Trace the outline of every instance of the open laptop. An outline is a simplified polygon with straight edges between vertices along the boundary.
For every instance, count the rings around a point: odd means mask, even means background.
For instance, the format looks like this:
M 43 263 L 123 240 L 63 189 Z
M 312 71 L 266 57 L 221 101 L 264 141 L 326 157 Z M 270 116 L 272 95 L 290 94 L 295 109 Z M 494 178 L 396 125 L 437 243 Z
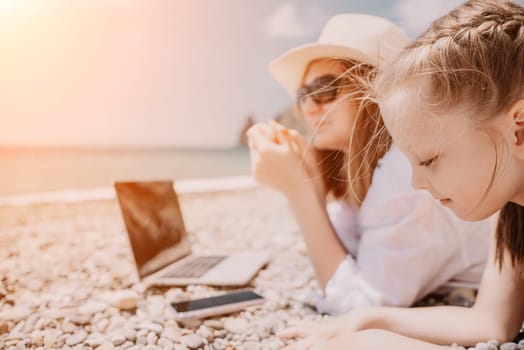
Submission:
M 115 188 L 135 261 L 140 280 L 147 284 L 158 285 L 178 285 L 201 284 L 222 286 L 247 284 L 257 271 L 269 261 L 271 254 L 267 251 L 254 251 L 234 253 L 197 255 L 191 254 L 191 247 L 185 227 L 177 196 L 172 181 L 158 181 L 156 182 L 115 182 Z

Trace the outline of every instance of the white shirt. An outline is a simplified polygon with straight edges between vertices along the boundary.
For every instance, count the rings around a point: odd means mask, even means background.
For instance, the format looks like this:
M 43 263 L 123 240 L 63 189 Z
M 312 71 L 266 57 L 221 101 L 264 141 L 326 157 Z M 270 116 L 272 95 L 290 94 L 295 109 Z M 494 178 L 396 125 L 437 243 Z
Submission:
M 409 161 L 394 145 L 381 160 L 373 176 L 372 183 L 360 209 L 355 209 L 342 202 L 333 202 L 328 205 L 328 211 L 332 224 L 348 254 L 326 285 L 324 294 L 317 302 L 317 309 L 322 313 L 339 314 L 359 306 L 409 306 L 422 297 L 451 281 L 478 286 L 488 253 L 490 237 L 494 230 L 494 217 L 478 222 L 463 222 L 425 191 L 413 189 L 410 183 L 411 169 Z

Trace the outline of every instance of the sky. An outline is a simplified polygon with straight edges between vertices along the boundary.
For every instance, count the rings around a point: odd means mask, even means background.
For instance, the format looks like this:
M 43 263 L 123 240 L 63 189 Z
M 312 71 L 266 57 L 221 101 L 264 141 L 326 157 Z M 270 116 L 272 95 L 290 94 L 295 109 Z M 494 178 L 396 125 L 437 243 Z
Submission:
M 251 115 L 260 122 L 271 118 L 291 103 L 291 98 L 268 74 L 267 65 L 274 58 L 293 47 L 316 40 L 324 23 L 333 15 L 346 12 L 357 12 L 384 16 L 400 25 L 413 38 L 433 20 L 461 2 L 457 0 L 263 0 L 0 0 L 0 146 L 61 147 L 155 147 L 221 148 L 234 146 L 247 116 Z

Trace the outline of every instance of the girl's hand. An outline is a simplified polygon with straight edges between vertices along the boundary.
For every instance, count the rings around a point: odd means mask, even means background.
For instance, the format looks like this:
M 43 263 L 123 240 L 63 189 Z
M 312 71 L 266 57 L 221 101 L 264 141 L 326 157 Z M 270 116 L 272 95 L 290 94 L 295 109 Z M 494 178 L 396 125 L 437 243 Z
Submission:
M 343 315 L 335 317 L 331 319 L 320 321 L 292 321 L 287 323 L 289 327 L 277 333 L 277 336 L 284 338 L 305 338 L 309 337 L 329 339 L 343 335 L 353 333 L 365 329 L 367 324 L 374 319 L 373 311 L 379 309 L 375 308 L 367 308 L 363 307 L 354 309 Z
M 325 350 L 330 348 L 330 343 L 329 339 L 312 337 L 300 340 L 290 345 L 281 348 L 281 350 Z
M 355 332 L 347 332 L 328 339 L 319 337 L 308 337 L 281 349 L 283 350 L 337 350 L 356 349 L 379 350 L 385 349 L 392 350 L 404 350 L 408 349 L 427 350 L 449 350 L 456 349 L 455 345 L 453 347 L 438 345 L 422 341 L 384 330 L 376 329 L 371 329 Z
M 325 340 L 335 337 L 343 333 L 348 331 L 340 321 L 340 319 L 336 319 L 332 320 L 320 322 L 318 321 L 306 321 L 290 322 L 288 323 L 289 327 L 277 333 L 277 336 L 283 338 L 321 338 Z

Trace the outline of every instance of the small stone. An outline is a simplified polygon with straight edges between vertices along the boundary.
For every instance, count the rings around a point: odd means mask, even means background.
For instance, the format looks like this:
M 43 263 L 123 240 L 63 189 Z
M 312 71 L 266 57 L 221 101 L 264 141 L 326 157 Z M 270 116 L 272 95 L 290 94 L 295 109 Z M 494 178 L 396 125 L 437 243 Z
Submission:
M 139 344 L 136 344 L 132 346 L 127 349 L 128 350 L 142 350 L 143 348 L 143 346 Z
M 149 332 L 147 336 L 147 345 L 155 345 L 158 339 L 158 337 L 156 333 L 154 332 Z
M 31 311 L 29 307 L 25 306 L 21 305 L 23 306 L 16 306 L 6 310 L 0 312 L 0 320 L 18 322 L 26 319 L 31 313 Z
M 136 339 L 137 332 L 134 329 L 130 328 L 125 328 L 122 330 L 122 334 L 125 335 L 126 339 L 133 341 Z
M 133 342 L 128 340 L 129 341 L 123 342 L 125 343 L 119 346 L 119 350 L 124 350 L 128 349 L 134 345 L 134 343 Z
M 247 336 L 245 339 L 247 341 L 257 342 L 257 344 L 260 340 L 260 339 L 259 335 L 255 332 L 256 333 L 253 333 Z
M 497 350 L 497 346 L 493 345 L 494 344 L 484 343 L 479 343 L 475 345 L 475 350 Z
M 81 325 L 81 326 L 89 324 L 91 320 L 90 319 L 90 315 L 80 314 L 75 314 L 77 315 L 73 315 L 70 319 L 71 322 L 77 325 Z
M 5 334 L 9 332 L 9 327 L 7 323 L 0 323 L 0 335 Z
M 167 301 L 172 302 L 181 301 L 179 300 L 187 299 L 188 296 L 186 294 L 183 289 L 177 288 L 170 288 L 164 295 Z
M 218 338 L 226 338 L 231 336 L 231 333 L 224 329 L 220 330 L 217 330 L 214 332 L 215 340 Z
M 264 305 L 264 309 L 268 311 L 276 311 L 280 309 L 281 307 L 279 303 L 275 301 L 266 301 Z
M 179 328 L 179 327 L 178 323 L 174 320 L 172 319 L 167 320 L 164 324 L 164 328 L 168 328 L 170 327 L 175 328 Z
M 79 330 L 79 331 L 70 336 L 66 339 L 66 344 L 70 346 L 72 346 L 80 343 L 86 339 L 87 337 L 87 333 L 83 330 Z
M 137 326 L 139 330 L 140 329 L 143 329 L 155 332 L 156 333 L 161 333 L 163 329 L 164 328 L 160 325 L 155 323 L 149 322 L 143 322 Z
M 23 329 L 25 325 L 25 321 L 21 320 L 23 321 L 18 322 L 15 326 L 11 331 L 11 335 L 14 334 L 22 334 L 22 337 L 19 339 L 23 339 Z
M 108 339 L 112 342 L 111 343 L 116 346 L 120 346 L 122 344 L 127 340 L 132 340 L 134 341 L 136 337 L 136 331 L 132 329 L 128 328 L 124 328 L 120 329 L 114 330 L 108 335 Z
M 204 320 L 204 325 L 211 328 L 215 329 L 220 330 L 224 328 L 223 322 L 220 320 L 214 319 Z
M 139 329 L 137 332 L 137 337 L 142 337 L 140 336 L 146 337 L 149 332 L 149 330 L 145 329 Z
M 44 345 L 44 337 L 45 333 L 42 331 L 35 331 L 31 333 L 29 337 L 31 344 L 35 346 L 40 347 Z
M 52 348 L 56 346 L 57 346 L 56 343 L 58 339 L 58 334 L 53 332 L 54 333 L 49 333 L 44 336 L 44 346 L 47 348 Z
M 519 345 L 518 345 L 515 343 L 507 342 L 509 343 L 504 343 L 498 348 L 501 350 L 519 350 Z
M 455 343 L 452 344 L 452 349 L 455 350 L 466 350 L 465 348 Z
M 106 337 L 99 333 L 93 333 L 89 335 L 90 336 L 86 339 L 85 343 L 93 347 L 102 345 L 107 342 L 107 341 Z
M 21 342 L 17 343 L 17 344 L 15 348 L 15 350 L 26 350 L 26 347 L 25 342 Z
M 265 299 L 268 300 L 278 301 L 282 299 L 282 296 L 278 291 L 272 290 L 271 289 L 266 291 L 265 290 L 264 295 Z
M 170 327 L 166 327 L 163 332 L 161 336 L 171 341 L 175 342 L 179 341 L 180 337 L 180 330 L 176 328 Z
M 147 309 L 148 313 L 152 316 L 156 316 L 163 315 L 165 304 L 164 299 L 162 296 L 158 295 L 154 295 L 154 296 L 149 297 L 147 301 Z
M 491 340 L 490 340 L 486 343 L 493 345 L 493 346 L 498 347 L 500 343 L 499 342 L 498 340 L 493 339 Z
M 269 337 L 271 333 L 264 329 L 257 329 L 256 328 L 255 333 L 260 339 L 265 339 Z
M 133 290 L 126 289 L 128 290 L 122 290 L 114 292 L 108 297 L 108 302 L 113 306 L 118 308 L 122 310 L 131 310 L 136 308 L 138 303 L 139 297 Z
M 246 332 L 249 328 L 250 326 L 248 322 L 243 319 L 227 319 L 224 323 L 224 328 L 228 331 L 235 334 L 240 334 Z
M 125 325 L 127 321 L 124 317 L 117 315 L 111 317 L 108 325 L 106 331 L 108 331 L 110 332 L 114 330 L 121 329 Z
M 111 342 L 114 346 L 118 346 L 122 344 L 126 341 L 126 336 L 120 332 L 115 332 L 117 333 L 114 333 L 109 337 Z
M 213 333 L 207 326 L 204 325 L 200 326 L 196 333 L 209 342 L 213 341 L 214 335 Z
M 279 339 L 275 339 L 270 341 L 264 344 L 267 345 L 270 350 L 277 350 L 281 348 L 286 345 Z
M 183 344 L 184 344 L 191 349 L 196 349 L 203 345 L 203 341 L 202 337 L 197 334 L 188 334 L 190 335 L 183 336 L 181 340 Z
M 23 327 L 23 333 L 27 334 L 32 332 L 34 330 L 34 326 L 40 317 L 38 314 L 32 313 L 25 321 L 25 323 Z
M 94 349 L 96 350 L 109 350 L 114 349 L 114 347 L 111 343 L 107 342 L 104 343 L 99 346 Z
M 105 333 L 106 330 L 109 324 L 109 319 L 105 318 L 103 318 L 96 323 L 96 327 L 100 332 Z
M 147 345 L 147 340 L 146 336 L 138 336 L 136 340 L 136 343 L 142 345 Z
M 164 338 L 160 338 L 157 343 L 163 350 L 172 350 L 173 348 L 173 343 L 169 340 Z
M 257 343 L 252 341 L 248 341 L 243 344 L 245 350 L 260 350 L 260 344 Z
M 202 320 L 198 319 L 184 319 L 186 320 L 181 320 L 180 322 L 184 328 L 192 329 L 196 329 L 197 328 L 202 324 Z
M 93 301 L 89 301 L 84 304 L 78 308 L 78 312 L 83 315 L 88 315 L 90 316 L 95 314 L 96 313 L 101 312 L 107 309 L 107 304 L 101 302 Z
M 73 333 L 79 328 L 72 323 L 67 321 L 66 321 L 64 322 L 63 322 L 60 328 L 61 328 L 64 333 Z
M 34 328 L 38 330 L 43 330 L 45 327 L 46 320 L 42 319 L 44 318 L 39 318 L 35 324 Z

